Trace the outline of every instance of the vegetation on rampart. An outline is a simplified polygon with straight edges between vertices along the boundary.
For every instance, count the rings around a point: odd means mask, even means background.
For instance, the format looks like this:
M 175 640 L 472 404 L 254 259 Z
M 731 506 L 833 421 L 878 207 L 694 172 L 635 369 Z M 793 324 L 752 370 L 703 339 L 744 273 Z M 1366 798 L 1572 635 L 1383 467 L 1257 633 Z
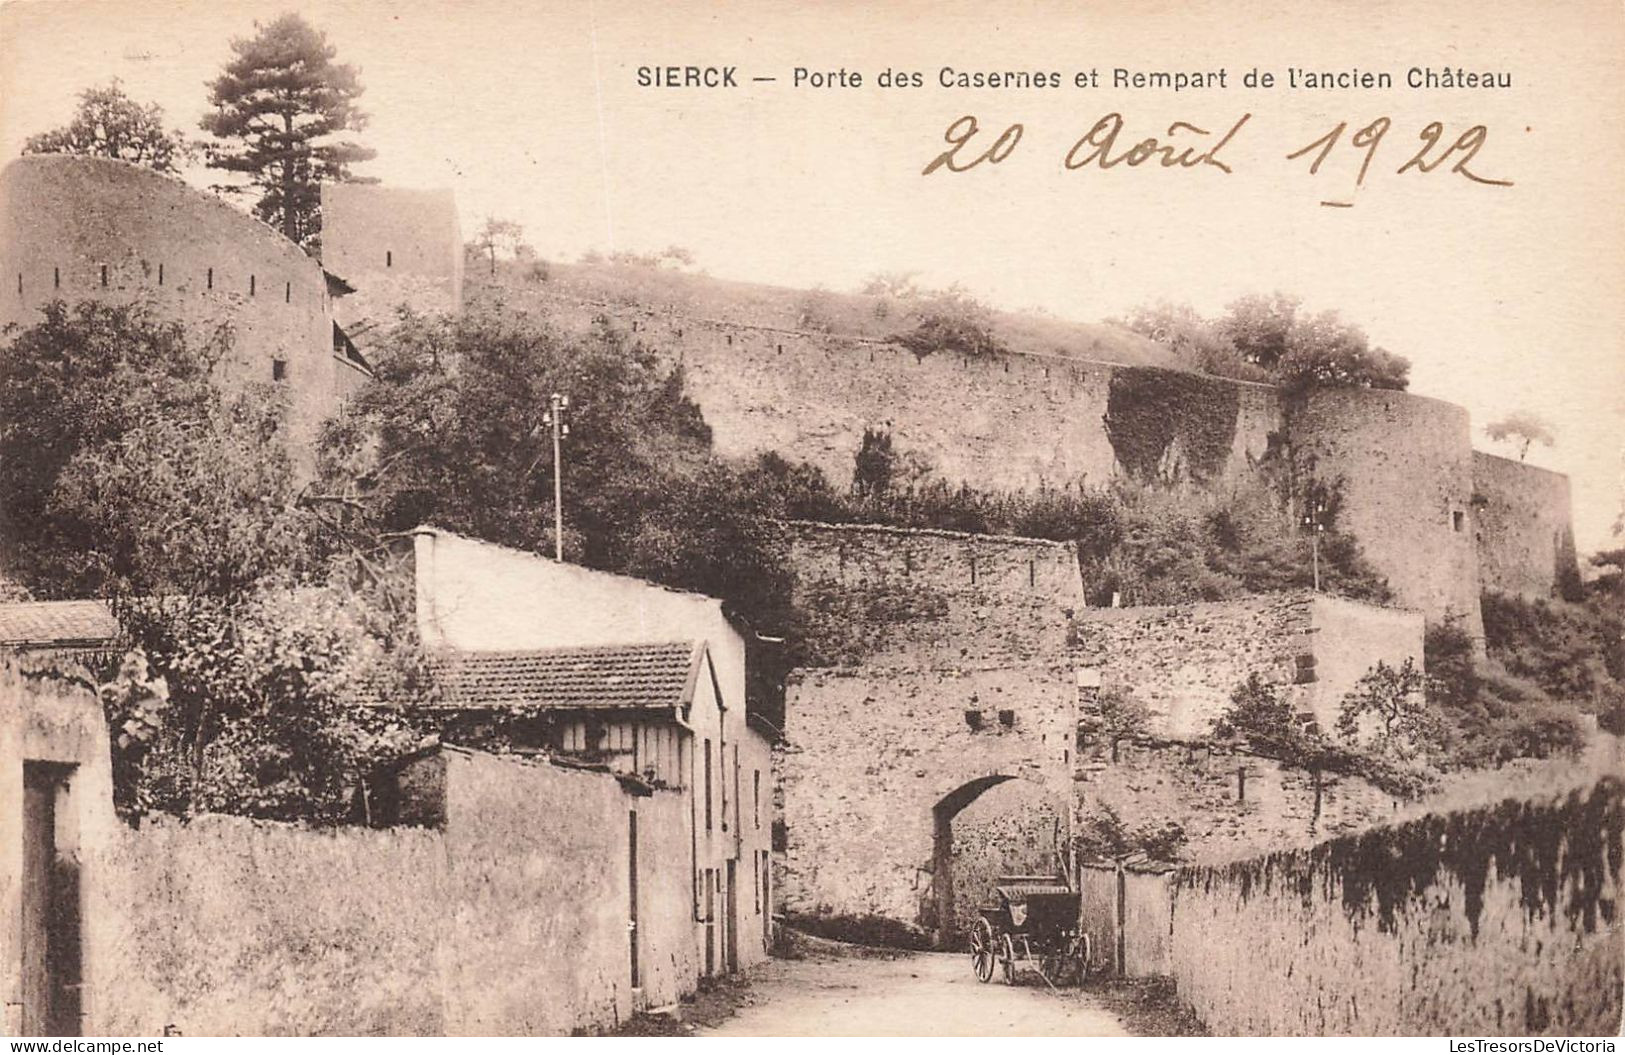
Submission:
M 1380 932 L 1394 932 L 1399 914 L 1448 874 L 1466 889 L 1462 910 L 1476 936 L 1490 878 L 1517 882 L 1523 908 L 1530 916 L 1563 917 L 1589 933 L 1614 921 L 1618 906 L 1602 896 L 1608 879 L 1617 884 L 1622 866 L 1619 848 L 1625 829 L 1625 785 L 1612 776 L 1550 803 L 1509 799 L 1493 806 L 1425 816 L 1413 821 L 1330 840 L 1305 850 L 1284 851 L 1228 865 L 1184 868 L 1176 876 L 1176 887 L 1212 891 L 1215 886 L 1232 886 L 1242 901 L 1254 896 L 1299 896 L 1306 905 L 1339 890 L 1343 909 L 1352 919 L 1374 918 Z
M 1163 369 L 1123 367 L 1112 372 L 1104 427 L 1118 462 L 1134 477 L 1145 480 L 1190 478 L 1206 482 L 1219 474 L 1229 459 L 1236 432 L 1240 397 L 1235 385 L 1191 373 Z

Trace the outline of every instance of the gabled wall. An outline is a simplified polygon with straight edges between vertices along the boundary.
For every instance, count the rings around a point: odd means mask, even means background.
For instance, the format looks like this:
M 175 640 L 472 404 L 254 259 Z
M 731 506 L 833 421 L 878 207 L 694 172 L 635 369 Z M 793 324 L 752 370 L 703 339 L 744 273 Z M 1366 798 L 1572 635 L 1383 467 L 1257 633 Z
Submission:
M 397 308 L 405 305 L 420 313 L 455 312 L 461 307 L 464 254 L 454 195 L 451 190 L 422 190 L 357 183 L 323 184 L 321 264 L 353 286 L 357 292 L 341 299 L 336 310 L 341 326 L 358 331 L 352 336 L 364 341 L 359 331 L 368 324 L 388 324 Z
M 717 974 L 723 969 L 727 863 L 733 862 L 739 923 L 739 962 L 746 965 L 760 958 L 763 943 L 745 938 L 761 926 L 754 895 L 755 855 L 769 848 L 771 817 L 760 828 L 742 823 L 753 795 L 753 772 L 768 773 L 767 748 L 759 733 L 747 727 L 744 641 L 714 597 L 668 589 L 642 580 L 601 572 L 425 527 L 414 533 L 414 568 L 419 636 L 426 647 L 482 651 L 703 640 L 707 646 L 717 685 L 701 684 L 687 724 L 690 731 L 684 839 L 694 839 L 684 858 L 697 868 L 692 893 L 697 921 L 703 914 L 705 882 L 712 884 L 712 963 Z M 711 749 L 713 824 L 707 829 L 703 815 L 706 745 Z M 702 964 L 707 932 L 703 926 L 692 932 Z

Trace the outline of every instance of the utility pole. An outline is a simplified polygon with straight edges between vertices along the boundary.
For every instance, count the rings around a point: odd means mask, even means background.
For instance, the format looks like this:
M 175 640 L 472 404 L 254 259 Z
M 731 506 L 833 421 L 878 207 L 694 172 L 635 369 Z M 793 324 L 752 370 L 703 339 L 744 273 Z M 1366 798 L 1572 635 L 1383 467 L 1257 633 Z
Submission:
M 1321 592 L 1321 582 L 1318 553 L 1320 536 L 1325 530 L 1324 520 L 1327 509 L 1325 502 L 1317 498 L 1312 498 L 1307 501 L 1303 524 L 1311 531 L 1313 571 L 1313 587 L 1315 592 Z
M 569 406 L 569 397 L 555 392 L 549 396 L 549 410 L 544 414 L 543 425 L 551 428 L 553 457 L 555 555 L 557 560 L 562 563 L 564 558 L 563 542 L 562 489 L 561 439 L 569 434 L 569 428 L 564 419 Z

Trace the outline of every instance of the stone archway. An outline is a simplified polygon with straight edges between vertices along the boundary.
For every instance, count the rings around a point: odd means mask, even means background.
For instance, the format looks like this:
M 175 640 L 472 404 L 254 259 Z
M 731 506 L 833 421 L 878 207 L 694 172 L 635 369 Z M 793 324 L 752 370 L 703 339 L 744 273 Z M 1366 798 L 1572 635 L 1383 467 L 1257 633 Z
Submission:
M 980 905 L 992 896 L 992 886 L 1000 874 L 1053 874 L 1059 872 L 1070 825 L 1070 812 L 1066 802 L 1058 801 L 1053 789 L 1027 775 L 991 774 L 970 780 L 944 795 L 932 808 L 933 846 L 929 903 L 922 905 L 922 921 L 933 934 L 937 948 L 959 948 Z

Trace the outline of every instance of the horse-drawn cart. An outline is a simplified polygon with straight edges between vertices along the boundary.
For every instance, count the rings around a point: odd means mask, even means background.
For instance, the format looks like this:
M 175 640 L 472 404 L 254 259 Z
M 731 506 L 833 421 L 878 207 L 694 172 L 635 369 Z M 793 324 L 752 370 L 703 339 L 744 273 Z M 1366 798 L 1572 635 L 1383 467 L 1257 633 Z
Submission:
M 1000 972 L 1007 984 L 1014 984 L 1018 963 L 1030 964 L 1050 986 L 1066 982 L 1081 984 L 1086 977 L 1092 960 L 1089 937 L 1081 928 L 1079 892 L 1063 879 L 1049 876 L 1001 876 L 996 888 L 997 904 L 983 907 L 971 928 L 970 941 L 973 968 L 979 981 L 986 983 Z

